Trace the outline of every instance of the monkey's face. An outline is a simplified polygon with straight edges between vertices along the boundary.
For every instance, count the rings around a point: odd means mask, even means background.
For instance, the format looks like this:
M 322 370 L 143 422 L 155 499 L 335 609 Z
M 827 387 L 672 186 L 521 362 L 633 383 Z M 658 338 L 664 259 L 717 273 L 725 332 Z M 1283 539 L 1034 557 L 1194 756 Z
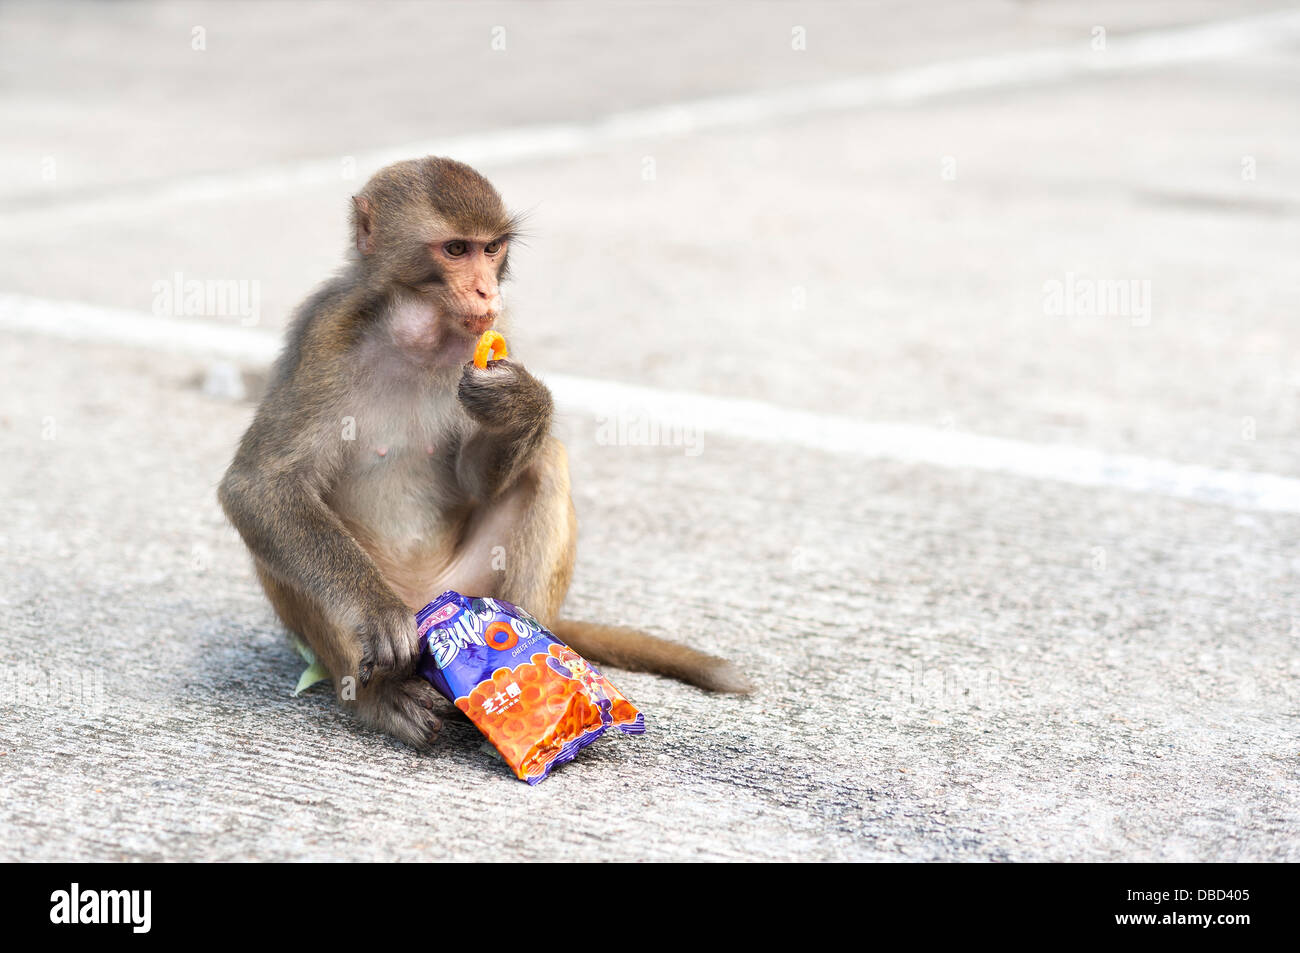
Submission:
M 461 350 L 496 323 L 502 312 L 500 284 L 506 275 L 508 247 L 516 231 L 517 219 L 508 214 L 498 193 L 485 178 L 464 164 L 435 156 L 393 165 L 377 173 L 354 199 L 353 224 L 365 282 L 381 294 L 399 293 L 399 338 L 415 350 L 444 349 Z
M 504 236 L 477 234 L 463 237 L 454 233 L 435 237 L 424 246 L 427 259 L 423 269 L 409 285 L 434 304 L 437 317 L 447 330 L 474 338 L 493 327 L 502 309 L 500 286 L 508 249 L 508 238 Z

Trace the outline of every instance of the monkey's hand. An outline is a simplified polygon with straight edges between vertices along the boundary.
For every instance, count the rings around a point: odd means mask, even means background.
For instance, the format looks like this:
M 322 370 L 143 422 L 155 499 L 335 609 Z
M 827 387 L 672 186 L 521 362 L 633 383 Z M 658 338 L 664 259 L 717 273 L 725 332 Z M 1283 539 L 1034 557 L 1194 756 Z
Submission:
M 364 687 L 375 677 L 408 677 L 414 670 L 418 654 L 418 639 L 414 613 L 404 605 L 399 604 L 370 612 L 356 628 L 362 651 L 358 672 L 359 681 Z
M 507 360 L 496 360 L 488 363 L 487 368 L 479 369 L 472 364 L 465 366 L 458 388 L 458 397 L 466 412 L 485 429 L 511 436 L 518 436 L 549 429 L 553 406 L 549 390 L 520 364 Z
M 553 404 L 549 390 L 521 365 L 507 360 L 490 361 L 484 370 L 466 365 L 458 389 L 458 397 L 468 416 L 478 424 L 477 431 L 469 435 L 461 445 L 456 463 L 457 479 L 471 499 L 488 500 L 512 485 L 531 463 L 550 432 Z

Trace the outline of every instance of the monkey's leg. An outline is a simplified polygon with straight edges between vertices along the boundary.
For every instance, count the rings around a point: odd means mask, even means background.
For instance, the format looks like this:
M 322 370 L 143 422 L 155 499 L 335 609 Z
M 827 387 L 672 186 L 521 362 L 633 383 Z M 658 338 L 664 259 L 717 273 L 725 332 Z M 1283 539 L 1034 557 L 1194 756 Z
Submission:
M 279 581 L 258 563 L 257 572 L 267 596 L 286 627 L 305 640 L 331 675 L 339 701 L 368 726 L 392 735 L 416 748 L 427 748 L 439 732 L 442 722 L 435 709 L 441 697 L 428 681 L 418 676 L 375 676 L 363 687 L 356 677 L 362 654 L 362 646 L 353 633 L 339 630 L 306 594 Z
M 486 504 L 480 504 L 470 518 L 448 568 L 440 577 L 440 589 L 451 588 L 468 595 L 497 597 L 524 608 L 546 625 L 556 618 L 571 581 L 576 550 L 576 517 L 571 499 L 567 457 L 563 444 L 549 437 L 511 486 Z
M 572 575 L 576 546 L 576 521 L 570 495 L 567 459 L 562 444 L 550 438 L 516 483 L 475 514 L 462 539 L 444 586 L 466 594 L 498 597 L 528 610 L 576 651 L 593 661 L 666 675 L 716 692 L 748 693 L 753 687 L 745 676 L 732 662 L 631 628 L 563 619 L 558 617 Z

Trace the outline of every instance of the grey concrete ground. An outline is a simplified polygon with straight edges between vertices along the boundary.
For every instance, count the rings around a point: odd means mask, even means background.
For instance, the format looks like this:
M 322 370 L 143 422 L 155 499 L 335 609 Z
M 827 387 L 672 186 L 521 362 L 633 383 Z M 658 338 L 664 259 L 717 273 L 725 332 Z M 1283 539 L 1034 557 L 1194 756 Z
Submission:
M 672 446 L 608 446 L 588 408 L 562 407 L 582 534 L 570 615 L 638 625 L 743 660 L 760 687 L 752 698 L 717 698 L 651 675 L 609 671 L 648 717 L 646 736 L 604 740 L 535 789 L 513 780 L 466 722 L 450 720 L 435 753 L 423 757 L 354 725 L 322 689 L 288 697 L 301 665 L 278 631 L 213 492 L 253 406 L 204 395 L 205 358 L 0 330 L 0 858 L 21 860 L 744 859 L 869 860 L 1300 860 L 1299 515 L 961 468 L 924 466 L 703 434 L 698 456 Z M 534 370 L 761 401 L 783 407 L 1300 479 L 1298 271 L 1300 256 L 1300 43 L 1284 37 L 1234 55 L 636 140 L 542 160 L 481 165 L 514 207 L 532 211 L 510 291 L 513 348 Z M 205 174 L 238 175 L 464 134 L 600 117 L 625 110 L 1090 42 L 1099 24 L 1110 38 L 1287 9 L 1272 3 L 955 3 L 907 4 L 9 5 L 0 18 L 0 292 L 149 313 L 157 282 L 174 276 L 258 282 L 258 332 L 277 334 L 290 308 L 341 260 L 346 200 L 357 179 L 161 203 L 155 197 Z M 1150 282 L 1150 312 L 1097 316 L 1047 314 L 1044 283 L 1073 276 Z M 790 50 L 791 26 L 807 27 L 807 50 Z M 237 316 L 174 318 L 238 328 Z

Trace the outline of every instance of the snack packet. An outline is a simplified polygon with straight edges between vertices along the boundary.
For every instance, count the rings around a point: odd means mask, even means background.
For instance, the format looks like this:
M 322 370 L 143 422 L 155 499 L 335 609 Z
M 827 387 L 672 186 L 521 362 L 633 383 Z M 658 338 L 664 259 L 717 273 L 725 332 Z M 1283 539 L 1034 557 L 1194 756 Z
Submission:
M 644 734 L 644 717 L 599 671 L 558 639 L 526 611 L 500 599 L 470 597 L 448 590 L 416 614 L 420 650 L 419 673 L 468 717 L 490 741 L 519 779 L 534 785 L 613 726 L 628 734 Z

